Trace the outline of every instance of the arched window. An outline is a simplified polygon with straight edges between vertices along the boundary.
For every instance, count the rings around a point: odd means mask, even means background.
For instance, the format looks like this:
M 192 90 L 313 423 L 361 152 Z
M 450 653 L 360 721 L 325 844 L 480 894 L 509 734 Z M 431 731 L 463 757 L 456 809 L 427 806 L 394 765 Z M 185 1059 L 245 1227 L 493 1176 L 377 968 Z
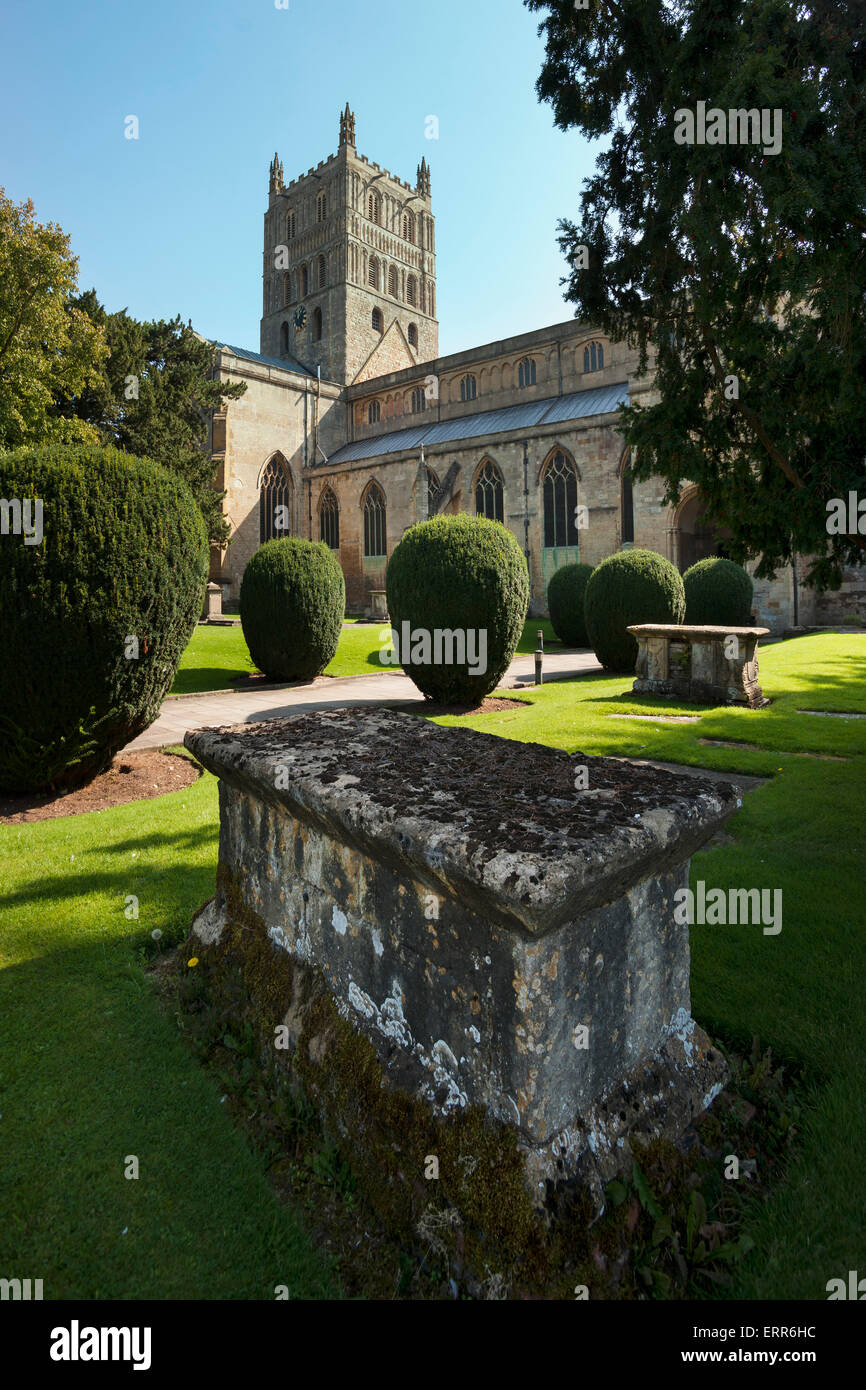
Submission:
M 333 550 L 339 551 L 339 511 L 336 498 L 330 487 L 326 487 L 321 496 L 319 507 L 320 533 L 320 539 Z
M 283 322 L 281 326 L 280 335 L 280 350 L 283 355 L 289 354 L 289 326 L 287 322 Z
M 407 277 L 406 290 L 406 299 L 408 304 L 413 307 L 417 305 L 417 281 L 415 275 L 411 275 Z
M 383 317 L 381 312 L 378 308 L 374 308 L 372 312 L 372 326 L 374 330 L 380 334 L 383 332 Z
M 468 401 L 476 399 L 477 395 L 477 380 L 474 374 L 467 374 L 461 380 L 460 386 L 461 396 L 461 401 Z
M 303 300 L 307 297 L 309 290 L 309 279 L 308 268 L 305 263 L 300 269 L 300 295 Z
M 634 517 L 632 480 L 630 466 L 626 463 L 622 469 L 621 478 L 621 544 L 634 543 Z
M 378 484 L 374 482 L 369 487 L 363 507 L 364 523 L 364 557 L 378 557 L 387 555 L 386 538 L 386 506 L 384 494 Z
M 435 289 L 432 284 L 427 287 L 427 310 L 431 317 L 435 317 Z
M 322 192 L 317 195 L 316 208 L 317 221 L 321 222 L 326 219 L 327 207 L 327 196 L 325 192 Z
M 544 498 L 544 546 L 549 549 L 567 546 L 577 546 L 579 541 L 576 514 L 578 499 L 578 484 L 577 471 L 573 461 L 560 450 L 556 450 L 545 469 L 543 494 Z
M 403 219 L 403 236 L 407 241 L 415 243 L 415 219 L 413 213 L 405 213 Z
M 381 417 L 381 405 L 379 400 L 373 400 L 368 407 L 368 423 L 374 424 L 379 422 Z
M 437 502 L 441 489 L 440 481 L 435 472 L 427 466 L 426 470 L 427 480 L 427 493 L 428 517 L 435 515 Z
M 368 264 L 368 281 L 369 285 L 377 289 L 379 288 L 379 262 L 377 258 L 371 257 Z
M 291 273 L 287 271 L 283 275 L 283 303 L 284 307 L 292 303 L 291 285 Z
M 408 326 L 408 339 L 410 346 L 417 348 L 418 346 L 418 331 L 417 326 L 413 323 Z
M 296 233 L 296 213 L 293 211 L 289 211 L 286 217 L 286 241 L 295 239 Z
M 314 312 L 313 319 L 313 341 L 321 341 L 323 334 L 323 316 L 321 307 L 317 307 Z
M 398 275 L 396 267 L 393 265 L 389 267 L 388 278 L 388 292 L 391 297 L 398 298 Z
M 260 544 L 291 533 L 292 485 L 288 466 L 282 455 L 278 453 L 268 463 L 263 473 L 260 488 Z
M 475 489 L 475 506 L 477 515 L 501 522 L 504 518 L 504 492 L 502 475 L 499 469 L 491 460 L 486 459 L 477 475 Z
M 370 193 L 368 200 L 368 219 L 376 224 L 380 224 L 381 218 L 381 201 L 379 195 L 375 193 Z
M 317 259 L 317 276 L 318 288 L 324 288 L 326 284 L 327 274 L 326 259 L 324 254 L 320 254 Z
M 420 413 L 426 410 L 426 393 L 424 387 L 413 389 L 411 396 L 411 413 Z
M 520 361 L 518 369 L 518 384 L 520 388 L 524 388 L 536 385 L 536 363 L 534 359 L 528 357 Z
M 604 367 L 604 355 L 603 344 L 599 342 L 594 341 L 584 347 L 584 373 L 600 370 Z

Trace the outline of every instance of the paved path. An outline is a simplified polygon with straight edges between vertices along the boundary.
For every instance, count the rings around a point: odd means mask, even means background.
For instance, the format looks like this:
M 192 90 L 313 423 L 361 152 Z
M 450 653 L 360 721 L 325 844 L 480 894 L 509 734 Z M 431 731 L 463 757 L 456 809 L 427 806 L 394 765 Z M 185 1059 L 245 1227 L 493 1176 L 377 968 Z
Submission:
M 167 697 L 156 720 L 143 734 L 126 746 L 128 751 L 159 747 L 182 742 L 185 732 L 190 729 L 261 721 L 319 709 L 370 705 L 419 706 L 424 704 L 424 698 L 410 679 L 400 671 L 390 673 L 341 678 L 320 677 L 308 683 L 279 687 Z M 601 671 L 601 666 L 591 651 L 572 650 L 544 655 L 544 679 L 566 680 L 588 672 Z M 518 655 L 512 662 L 500 688 L 532 687 L 534 681 L 534 655 Z

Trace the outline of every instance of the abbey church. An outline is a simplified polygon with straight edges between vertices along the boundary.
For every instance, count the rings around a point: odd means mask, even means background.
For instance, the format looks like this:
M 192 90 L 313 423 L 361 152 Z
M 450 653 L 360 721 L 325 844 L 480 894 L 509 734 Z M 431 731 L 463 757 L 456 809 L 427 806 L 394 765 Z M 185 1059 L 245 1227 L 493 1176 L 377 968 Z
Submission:
M 272 160 L 264 230 L 260 352 L 218 343 L 214 372 L 219 380 L 246 382 L 247 391 L 212 417 L 210 447 L 233 538 L 212 556 L 211 578 L 222 586 L 225 608 L 236 608 L 244 568 L 259 544 L 287 534 L 326 542 L 337 553 L 345 576 L 349 613 L 369 613 L 384 585 L 388 557 L 408 527 L 442 512 L 469 511 L 504 522 L 517 538 L 529 562 L 533 615 L 545 612 L 547 584 L 557 568 L 576 561 L 595 564 L 615 550 L 632 545 L 659 551 L 682 570 L 720 547 L 704 523 L 696 489 L 685 489 L 675 508 L 664 502 L 662 482 L 633 483 L 616 422 L 620 402 L 651 399 L 652 378 L 636 378 L 637 354 L 573 319 L 440 358 L 438 346 L 436 244 L 430 170 L 423 158 L 411 184 L 357 153 L 354 116 L 347 106 L 340 118 L 338 152 L 287 184 L 279 157 Z M 772 581 L 755 581 L 755 618 L 773 630 L 837 619 L 841 594 L 818 597 L 786 569 Z M 862 591 L 853 579 L 847 608 L 857 607 Z

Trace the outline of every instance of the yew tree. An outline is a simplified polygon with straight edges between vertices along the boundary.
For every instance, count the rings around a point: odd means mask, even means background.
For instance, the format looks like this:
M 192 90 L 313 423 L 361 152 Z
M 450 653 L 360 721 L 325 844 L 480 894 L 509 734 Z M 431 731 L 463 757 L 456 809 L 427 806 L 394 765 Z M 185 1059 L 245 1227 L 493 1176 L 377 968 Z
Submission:
M 621 422 L 636 478 L 661 477 L 672 502 L 687 479 L 698 485 L 712 521 L 732 532 L 726 548 L 733 559 L 757 558 L 759 575 L 770 575 L 795 552 L 814 556 L 808 579 L 820 587 L 838 583 L 842 565 L 866 561 L 866 534 L 828 532 L 828 508 L 833 498 L 866 497 L 866 109 L 866 31 L 861 0 L 592 0 L 586 9 L 570 0 L 524 0 L 540 14 L 546 54 L 536 92 L 552 107 L 556 126 L 604 143 L 581 194 L 579 217 L 561 220 L 558 237 L 570 270 L 562 282 L 579 318 L 640 349 L 640 371 L 654 370 L 659 402 L 623 408 Z M 767 142 L 733 142 L 717 123 L 712 143 L 677 143 L 678 111 L 696 112 L 701 101 L 708 110 L 778 112 L 781 148 L 769 154 Z

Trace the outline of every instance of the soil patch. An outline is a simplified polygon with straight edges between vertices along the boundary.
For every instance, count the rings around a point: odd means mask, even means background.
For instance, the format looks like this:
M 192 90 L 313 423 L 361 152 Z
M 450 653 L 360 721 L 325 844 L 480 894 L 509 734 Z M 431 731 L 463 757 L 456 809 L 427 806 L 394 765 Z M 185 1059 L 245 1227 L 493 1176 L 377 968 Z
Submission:
M 510 710 L 517 708 L 529 709 L 529 702 L 499 697 L 487 697 L 477 706 L 471 706 L 455 704 L 448 705 L 431 702 L 425 702 L 423 709 L 417 711 L 426 717 L 444 715 L 475 715 Z M 414 709 L 405 712 L 414 713 Z
M 19 824 L 97 811 L 133 801 L 151 799 L 190 785 L 200 776 L 200 768 L 186 757 L 164 753 L 158 749 L 119 754 L 108 771 L 98 776 L 85 786 L 61 793 L 28 794 L 21 796 L 0 796 L 0 824 Z

